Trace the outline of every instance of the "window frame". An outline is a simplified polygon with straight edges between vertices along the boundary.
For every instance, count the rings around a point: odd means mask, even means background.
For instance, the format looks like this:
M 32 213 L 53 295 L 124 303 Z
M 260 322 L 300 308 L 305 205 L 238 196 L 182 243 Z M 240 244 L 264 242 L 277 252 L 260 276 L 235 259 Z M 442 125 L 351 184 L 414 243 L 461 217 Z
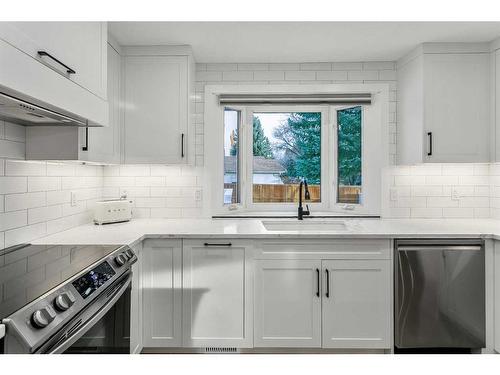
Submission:
M 295 214 L 297 204 L 263 204 L 268 206 L 267 210 L 259 204 L 248 202 L 248 190 L 253 186 L 253 179 L 247 180 L 249 158 L 241 163 L 241 175 L 245 177 L 240 180 L 241 204 L 223 205 L 223 184 L 224 172 L 222 156 L 224 127 L 224 107 L 241 111 L 242 118 L 248 119 L 247 108 L 258 107 L 261 113 L 264 105 L 240 106 L 233 105 L 229 106 L 219 105 L 218 98 L 219 94 L 280 93 L 284 92 L 305 94 L 324 93 L 349 93 L 372 92 L 372 105 L 363 105 L 362 154 L 362 170 L 363 204 L 351 205 L 349 210 L 344 203 L 336 204 L 337 188 L 336 184 L 337 174 L 336 157 L 330 155 L 337 155 L 336 144 L 337 133 L 336 124 L 337 118 L 335 108 L 342 109 L 356 106 L 356 104 L 348 105 L 328 105 L 328 129 L 330 133 L 328 140 L 328 154 L 325 161 L 324 137 L 322 132 L 322 172 L 327 162 L 329 174 L 326 179 L 322 173 L 321 190 L 323 208 L 311 206 L 313 213 L 320 211 L 343 215 L 380 215 L 386 207 L 381 205 L 383 168 L 389 165 L 389 92 L 390 86 L 386 83 L 369 83 L 365 84 L 322 84 L 300 85 L 206 85 L 204 102 L 205 146 L 203 151 L 204 157 L 204 188 L 206 192 L 203 202 L 203 206 L 207 215 L 254 215 L 268 210 L 280 213 Z M 248 136 L 244 136 L 240 147 L 249 150 Z M 243 134 L 248 134 L 248 121 L 242 121 Z M 297 106 L 287 105 L 288 108 L 295 107 L 295 112 L 300 107 L 323 107 L 321 106 Z M 268 112 L 278 112 L 277 108 L 282 106 L 268 105 L 274 109 Z M 322 131 L 324 131 L 324 119 L 322 114 Z

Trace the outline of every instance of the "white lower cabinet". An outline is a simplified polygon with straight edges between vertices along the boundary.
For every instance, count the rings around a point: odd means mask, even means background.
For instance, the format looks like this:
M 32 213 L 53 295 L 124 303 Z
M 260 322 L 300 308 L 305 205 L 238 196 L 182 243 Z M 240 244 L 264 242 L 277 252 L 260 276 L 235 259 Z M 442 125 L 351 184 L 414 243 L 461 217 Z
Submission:
M 141 352 L 143 345 L 143 334 L 142 329 L 143 317 L 143 313 L 142 309 L 143 303 L 142 290 L 143 292 L 141 275 L 142 273 L 142 257 L 143 253 L 142 248 L 142 242 L 132 247 L 132 249 L 137 257 L 137 261 L 132 266 L 132 270 L 133 274 L 132 279 L 131 300 L 130 307 L 130 353 L 137 354 Z
M 494 347 L 496 352 L 500 353 L 500 241 L 495 241 L 494 260 L 495 267 L 494 268 L 494 294 L 495 292 L 494 301 L 494 324 L 495 330 L 494 343 Z
M 256 347 L 306 347 L 348 349 L 357 349 L 386 348 L 390 347 L 391 302 L 390 261 L 386 260 L 260 260 L 256 261 L 255 286 L 255 333 L 254 342 Z
M 143 341 L 144 347 L 182 347 L 181 323 L 182 299 L 182 240 L 169 240 L 149 239 L 144 241 L 143 248 L 142 282 L 143 294 Z
M 391 343 L 390 337 L 391 327 L 391 312 L 390 289 L 391 281 L 390 262 L 386 260 L 324 260 L 322 264 L 324 279 L 322 317 L 322 331 L 323 335 L 322 346 L 326 348 L 388 348 Z
M 183 240 L 183 347 L 252 347 L 252 290 L 251 241 Z
M 259 347 L 321 347 L 321 303 L 320 280 L 321 260 L 257 260 L 255 267 L 255 309 L 254 346 Z

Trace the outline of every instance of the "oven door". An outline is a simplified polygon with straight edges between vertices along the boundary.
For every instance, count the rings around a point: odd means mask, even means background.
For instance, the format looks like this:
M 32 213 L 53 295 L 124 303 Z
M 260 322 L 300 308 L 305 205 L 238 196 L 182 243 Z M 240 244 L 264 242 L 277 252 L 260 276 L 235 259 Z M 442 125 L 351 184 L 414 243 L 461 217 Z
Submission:
M 60 353 L 77 354 L 90 354 L 130 353 L 130 304 L 132 271 L 126 273 L 118 280 L 110 286 L 97 298 L 59 332 L 40 348 L 36 353 L 56 354 Z

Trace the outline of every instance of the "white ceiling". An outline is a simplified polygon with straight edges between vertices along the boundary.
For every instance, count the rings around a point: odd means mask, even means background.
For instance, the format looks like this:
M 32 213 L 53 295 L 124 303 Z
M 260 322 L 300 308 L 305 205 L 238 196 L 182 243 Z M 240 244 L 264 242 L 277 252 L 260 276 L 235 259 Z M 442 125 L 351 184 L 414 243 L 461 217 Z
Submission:
M 197 62 L 299 62 L 396 60 L 422 42 L 486 42 L 500 37 L 500 22 L 109 22 L 109 29 L 120 45 L 173 45 L 186 44 L 191 45 Z

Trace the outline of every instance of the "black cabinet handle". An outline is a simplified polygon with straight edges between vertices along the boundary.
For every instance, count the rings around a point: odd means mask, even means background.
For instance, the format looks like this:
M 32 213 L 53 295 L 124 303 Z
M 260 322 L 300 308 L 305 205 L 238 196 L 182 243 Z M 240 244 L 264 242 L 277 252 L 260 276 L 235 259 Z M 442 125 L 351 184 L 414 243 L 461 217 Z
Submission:
M 317 275 L 317 287 L 316 296 L 319 297 L 320 297 L 320 271 L 317 267 L 316 271 Z
M 185 155 L 184 148 L 184 141 L 185 135 L 183 132 L 181 135 L 181 156 L 183 159 Z
M 204 243 L 204 246 L 207 247 L 228 247 L 232 246 L 232 243 L 228 242 L 230 243 Z
M 326 275 L 326 292 L 325 294 L 328 299 L 330 295 L 330 283 L 329 270 L 327 269 L 325 269 Z
M 88 143 L 89 139 L 88 132 L 88 127 L 86 127 L 85 130 L 85 144 L 86 145 L 82 146 L 82 151 L 88 151 Z
M 42 50 L 38 51 L 37 52 L 40 57 L 41 57 L 45 56 L 51 59 L 57 63 L 65 68 L 67 74 L 76 74 L 76 71 L 71 68 L 53 56 L 47 52 Z
M 433 145 L 432 132 L 428 132 L 427 134 L 429 141 L 429 150 L 427 154 L 428 156 L 432 156 L 433 150 Z

